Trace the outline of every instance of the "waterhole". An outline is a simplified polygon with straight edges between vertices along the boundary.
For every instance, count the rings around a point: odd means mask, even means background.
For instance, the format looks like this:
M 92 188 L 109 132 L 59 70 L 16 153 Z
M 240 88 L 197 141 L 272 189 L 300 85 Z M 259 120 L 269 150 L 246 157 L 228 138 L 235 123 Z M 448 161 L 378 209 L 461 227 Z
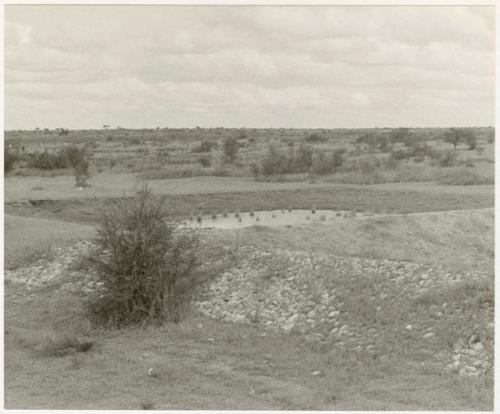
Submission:
M 349 211 L 323 210 L 309 209 L 294 209 L 290 210 L 254 211 L 206 214 L 194 216 L 182 223 L 183 227 L 194 228 L 238 229 L 246 227 L 257 226 L 264 226 L 268 227 L 281 226 L 291 226 L 305 224 L 313 222 L 330 222 L 333 220 L 340 220 L 359 217 L 372 214 Z

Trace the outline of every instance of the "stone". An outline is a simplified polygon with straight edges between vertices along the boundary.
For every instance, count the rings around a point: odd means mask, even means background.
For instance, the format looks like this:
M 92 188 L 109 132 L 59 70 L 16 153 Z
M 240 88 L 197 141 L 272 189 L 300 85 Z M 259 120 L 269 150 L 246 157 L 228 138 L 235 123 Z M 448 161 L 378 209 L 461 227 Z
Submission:
M 150 377 L 159 377 L 159 373 L 157 369 L 153 367 L 150 367 L 148 370 L 147 375 Z
M 312 376 L 315 377 L 323 376 L 323 375 L 322 371 L 317 370 L 319 371 L 314 371 L 312 372 Z
M 340 313 L 340 311 L 336 310 L 332 311 L 331 311 L 328 316 L 331 318 L 333 318 L 339 315 Z
M 318 313 L 314 310 L 310 310 L 312 311 L 308 312 L 307 316 L 309 319 L 313 319 L 316 318 L 317 314 Z
M 298 320 L 299 316 L 298 314 L 294 314 L 290 318 L 289 317 L 283 325 L 282 328 L 286 331 L 288 332 L 292 330 L 295 326 Z
M 407 325 L 406 325 L 405 329 L 411 331 L 413 328 L 414 327 L 410 324 L 409 324 Z
M 425 339 L 429 339 L 435 336 L 436 335 L 432 332 L 429 332 L 423 335 L 424 340 Z

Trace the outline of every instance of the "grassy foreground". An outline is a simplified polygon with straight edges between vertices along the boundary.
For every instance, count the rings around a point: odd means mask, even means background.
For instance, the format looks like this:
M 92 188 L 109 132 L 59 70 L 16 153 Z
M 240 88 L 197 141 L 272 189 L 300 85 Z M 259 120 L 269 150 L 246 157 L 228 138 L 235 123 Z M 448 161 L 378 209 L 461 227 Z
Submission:
M 361 410 L 492 410 L 492 384 L 443 372 L 442 368 L 426 361 L 416 362 L 394 355 L 382 359 L 369 355 L 334 350 L 329 346 L 305 342 L 302 336 L 268 332 L 257 327 L 226 323 L 191 314 L 180 324 L 106 332 L 91 329 L 83 315 L 83 299 L 62 291 L 55 286 L 29 290 L 15 284 L 6 284 L 5 290 L 5 408 L 84 409 L 296 409 Z M 388 241 L 393 234 L 407 228 L 405 238 L 409 244 L 422 240 L 426 241 L 413 250 L 407 249 L 407 260 L 419 261 L 426 256 L 436 262 L 450 254 L 450 262 L 464 257 L 475 267 L 493 261 L 481 243 L 491 246 L 493 211 L 485 211 L 446 213 L 402 217 L 368 218 L 327 229 L 319 227 L 281 229 L 276 233 L 267 229 L 247 229 L 239 235 L 248 245 L 262 239 L 261 247 L 268 243 L 287 248 L 299 248 L 305 239 L 315 251 L 321 246 L 329 252 L 364 256 L 365 242 L 377 247 L 382 258 L 391 252 L 396 256 L 398 240 Z M 43 220 L 6 216 L 6 222 L 24 226 L 24 232 L 10 234 L 10 242 L 29 253 L 38 243 L 27 236 L 29 228 L 54 228 L 53 238 L 69 243 L 75 236 L 90 237 L 92 226 L 65 226 Z M 93 341 L 94 345 L 88 352 L 56 356 L 50 344 L 75 336 Z M 210 232 L 204 235 L 215 245 L 221 243 L 233 245 L 233 235 Z M 361 240 L 351 252 L 345 250 L 354 239 Z M 351 235 L 345 244 L 332 242 L 332 233 L 337 240 Z M 456 238 L 458 232 L 467 233 L 468 243 Z M 11 261 L 14 250 L 7 250 L 6 259 Z M 447 250 L 442 248 L 445 243 L 452 243 Z M 35 231 L 39 243 L 42 233 Z M 473 246 L 474 239 L 480 244 Z
M 264 333 L 256 327 L 230 324 L 192 316 L 181 324 L 92 334 L 96 343 L 90 352 L 58 357 L 45 354 L 49 338 L 62 332 L 69 333 L 78 323 L 75 306 L 79 299 L 68 297 L 63 299 L 55 291 L 33 292 L 27 297 L 25 292 L 7 285 L 5 300 L 6 312 L 5 407 L 12 409 L 144 409 L 290 409 L 371 410 L 491 410 L 491 400 L 474 381 L 442 373 L 441 369 L 432 365 L 411 363 L 407 360 L 396 357 L 380 361 L 369 355 L 365 357 L 309 344 L 297 337 L 276 333 Z M 312 374 L 321 369 L 321 376 Z

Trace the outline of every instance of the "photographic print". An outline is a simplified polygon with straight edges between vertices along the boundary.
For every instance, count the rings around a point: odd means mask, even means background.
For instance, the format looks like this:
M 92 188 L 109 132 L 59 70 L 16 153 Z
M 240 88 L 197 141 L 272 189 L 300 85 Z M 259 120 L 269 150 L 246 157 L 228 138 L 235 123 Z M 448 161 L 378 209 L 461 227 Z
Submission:
M 236 410 L 493 411 L 494 319 L 495 21 L 495 5 L 352 5 L 4 4 L 4 405 L 6 409 L 84 410 Z

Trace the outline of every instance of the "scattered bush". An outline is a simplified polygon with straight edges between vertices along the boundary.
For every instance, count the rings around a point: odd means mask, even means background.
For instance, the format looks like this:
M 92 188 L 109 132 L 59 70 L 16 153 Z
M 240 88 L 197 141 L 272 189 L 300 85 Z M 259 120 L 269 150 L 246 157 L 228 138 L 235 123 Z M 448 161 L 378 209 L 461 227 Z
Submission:
M 18 160 L 19 159 L 18 155 L 4 146 L 4 173 L 8 173 L 13 170 L 14 165 Z
M 211 166 L 211 160 L 210 156 L 200 156 L 198 159 L 199 163 L 204 167 L 206 168 Z
M 223 152 L 224 158 L 227 162 L 231 163 L 235 161 L 237 156 L 239 146 L 238 141 L 235 137 L 229 137 L 224 140 L 223 147 Z
M 457 160 L 456 153 L 453 151 L 445 151 L 440 157 L 437 161 L 438 165 L 441 167 L 450 167 L 455 165 L 456 163 L 456 158 Z
M 406 144 L 410 142 L 410 136 L 409 132 L 410 132 L 408 128 L 395 128 L 397 129 L 392 129 L 389 134 L 389 138 L 390 140 L 393 144 L 398 143 L 402 143 Z
M 328 137 L 315 132 L 306 136 L 304 139 L 305 142 L 313 144 L 324 143 L 328 141 Z
M 301 145 L 295 152 L 291 147 L 289 155 L 289 168 L 292 172 L 299 173 L 308 171 L 312 165 L 313 161 L 313 156 L 314 150 L 309 146 Z
M 217 146 L 218 146 L 216 142 L 202 141 L 199 145 L 192 148 L 191 151 L 193 153 L 199 153 L 210 152 L 213 148 L 217 148 Z
M 87 158 L 87 154 L 85 148 L 80 148 L 76 146 L 69 146 L 64 148 L 60 152 L 61 156 L 65 157 L 67 159 L 67 163 L 73 168 L 74 175 L 76 183 L 76 186 L 81 187 L 87 186 L 87 182 L 90 176 L 89 169 L 90 164 Z
M 384 134 L 373 132 L 369 132 L 364 134 L 363 134 L 356 139 L 355 144 L 361 144 L 366 145 L 371 152 L 372 152 L 378 149 L 382 152 L 387 152 L 390 146 L 389 138 Z
M 277 150 L 274 146 L 270 146 L 268 151 L 264 158 L 261 161 L 261 166 L 260 171 L 264 176 L 273 175 L 284 174 L 289 171 L 289 160 L 285 154 Z
M 311 168 L 311 173 L 321 175 L 327 174 L 336 173 L 339 168 L 344 164 L 346 151 L 344 148 L 340 148 L 333 151 L 331 154 L 327 155 L 322 152 L 317 154 L 314 160 L 313 164 Z
M 405 160 L 411 157 L 411 153 L 408 149 L 404 149 L 400 148 L 402 149 L 395 149 L 391 151 L 390 155 L 390 159 L 397 161 Z
M 89 163 L 87 159 L 81 159 L 73 168 L 73 169 L 76 185 L 78 187 L 86 187 L 88 184 L 88 179 L 90 178 L 89 167 Z
M 198 240 L 193 234 L 181 233 L 166 211 L 164 201 L 152 194 L 148 187 L 144 187 L 135 197 L 114 202 L 102 210 L 95 242 L 95 250 L 85 259 L 96 273 L 102 288 L 90 302 L 90 311 L 96 321 L 109 325 L 119 327 L 144 322 L 172 320 L 178 322 L 181 318 L 184 307 L 188 301 L 196 282 L 195 270 L 197 266 L 196 251 Z
M 37 169 L 46 170 L 60 169 L 69 167 L 69 162 L 65 155 L 60 152 L 55 154 L 49 152 L 46 150 L 42 152 L 36 152 L 29 155 L 28 167 Z

